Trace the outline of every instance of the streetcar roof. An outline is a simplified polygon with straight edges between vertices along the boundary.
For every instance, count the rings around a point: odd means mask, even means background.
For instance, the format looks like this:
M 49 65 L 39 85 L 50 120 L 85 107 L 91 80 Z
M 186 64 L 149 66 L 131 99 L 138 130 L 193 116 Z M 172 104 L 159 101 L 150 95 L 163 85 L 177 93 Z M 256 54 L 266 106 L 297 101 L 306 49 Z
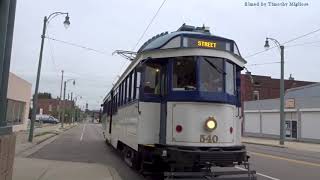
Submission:
M 183 24 L 177 31 L 169 33 L 167 32 L 162 33 L 155 36 L 150 39 L 143 44 L 138 51 L 138 54 L 149 51 L 160 49 L 184 48 L 203 48 L 221 50 L 227 51 L 238 56 L 242 59 L 241 55 L 237 46 L 234 40 L 228 39 L 223 37 L 212 35 L 209 30 L 205 27 L 196 27 Z
M 143 44 L 138 51 L 136 58 L 133 60 L 120 77 L 116 82 L 113 87 L 104 99 L 104 101 L 109 97 L 112 89 L 119 86 L 123 79 L 132 69 L 142 59 L 147 57 L 156 58 L 158 53 L 162 54 L 158 57 L 166 57 L 165 53 L 170 56 L 172 52 L 175 54 L 180 54 L 184 56 L 188 55 L 201 55 L 210 54 L 209 51 L 216 55 L 220 54 L 222 58 L 223 57 L 230 57 L 229 59 L 234 61 L 237 65 L 243 66 L 239 64 L 245 64 L 246 62 L 242 57 L 234 40 L 228 39 L 223 37 L 212 35 L 209 30 L 205 27 L 196 27 L 183 24 L 177 31 L 169 33 L 167 32 L 162 33 L 155 36 L 150 39 Z M 163 50 L 168 50 L 163 54 Z M 200 41 L 201 46 L 197 45 Z M 214 44 L 214 46 L 208 46 Z

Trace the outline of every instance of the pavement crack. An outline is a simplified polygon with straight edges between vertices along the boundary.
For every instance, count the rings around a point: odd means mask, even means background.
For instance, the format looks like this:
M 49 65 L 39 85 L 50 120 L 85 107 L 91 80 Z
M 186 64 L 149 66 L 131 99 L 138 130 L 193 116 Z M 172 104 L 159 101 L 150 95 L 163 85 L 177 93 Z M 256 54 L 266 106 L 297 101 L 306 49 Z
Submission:
M 51 167 L 49 165 L 42 174 L 41 172 L 41 174 L 37 179 L 37 180 L 41 180 L 43 178 L 41 177 L 45 177 L 44 176 L 48 171 Z

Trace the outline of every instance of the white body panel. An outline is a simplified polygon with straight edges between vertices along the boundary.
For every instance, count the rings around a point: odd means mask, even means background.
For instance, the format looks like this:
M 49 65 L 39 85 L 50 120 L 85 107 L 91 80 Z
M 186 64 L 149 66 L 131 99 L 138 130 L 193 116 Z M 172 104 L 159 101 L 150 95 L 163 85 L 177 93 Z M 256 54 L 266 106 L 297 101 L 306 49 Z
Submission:
M 137 151 L 138 148 L 138 144 L 153 144 L 159 142 L 159 137 L 160 115 L 160 103 L 144 102 L 139 102 L 139 108 L 141 113 L 139 115 L 138 108 L 138 102 L 134 102 L 121 108 L 119 108 L 117 113 L 112 116 L 112 127 L 111 134 L 109 134 L 109 129 L 110 117 L 104 116 L 106 120 L 104 121 L 105 133 L 106 137 L 111 143 L 116 148 L 119 140 Z
M 232 146 L 241 144 L 240 137 L 241 125 L 241 119 L 237 118 L 238 110 L 235 106 L 230 105 L 213 103 L 187 102 L 167 102 L 167 120 L 166 143 L 170 145 L 197 146 L 204 146 L 209 147 L 220 146 Z M 138 148 L 138 144 L 159 144 L 160 116 L 160 103 L 146 102 L 139 102 L 140 115 L 138 112 L 138 102 L 134 102 L 122 108 L 119 108 L 117 113 L 112 118 L 112 133 L 109 134 L 109 117 L 104 116 L 104 124 L 106 138 L 110 141 L 113 146 L 116 147 L 119 140 L 137 151 Z M 209 116 L 213 116 L 217 121 L 217 128 L 213 132 L 209 132 L 204 129 L 204 123 Z M 209 135 L 207 134 L 217 135 L 219 139 L 217 143 L 200 143 L 200 134 Z M 176 125 L 183 125 L 183 130 L 180 134 L 176 132 Z M 230 133 L 230 127 L 233 127 L 233 134 Z
M 236 136 L 240 131 L 240 119 L 236 117 L 237 115 L 237 107 L 230 105 L 213 103 L 191 102 L 168 102 L 167 106 L 168 110 L 167 117 L 167 136 L 166 138 L 167 144 L 174 145 L 202 146 L 225 146 L 240 145 L 240 136 Z M 209 132 L 204 128 L 205 122 L 211 115 L 216 119 L 217 123 L 217 128 L 211 132 Z M 209 134 L 218 136 L 218 143 L 200 143 L 200 135 L 211 135 Z M 180 133 L 176 132 L 176 125 L 181 125 L 183 129 Z M 231 134 L 230 132 L 230 127 L 234 128 Z

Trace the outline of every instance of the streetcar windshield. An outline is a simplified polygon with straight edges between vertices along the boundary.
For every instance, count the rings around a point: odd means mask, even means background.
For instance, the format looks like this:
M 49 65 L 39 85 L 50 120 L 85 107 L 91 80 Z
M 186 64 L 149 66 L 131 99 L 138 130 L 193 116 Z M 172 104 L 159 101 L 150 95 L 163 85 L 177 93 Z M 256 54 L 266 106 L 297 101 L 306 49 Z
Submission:
M 196 90 L 196 61 L 194 57 L 177 57 L 174 62 L 173 67 L 173 81 L 172 79 L 173 85 L 173 90 Z
M 204 57 L 200 57 L 200 73 L 199 71 L 200 79 L 200 91 L 213 92 L 223 92 L 224 83 L 224 79 L 223 77 L 225 73 L 224 74 L 223 67 L 223 59 L 219 58 Z

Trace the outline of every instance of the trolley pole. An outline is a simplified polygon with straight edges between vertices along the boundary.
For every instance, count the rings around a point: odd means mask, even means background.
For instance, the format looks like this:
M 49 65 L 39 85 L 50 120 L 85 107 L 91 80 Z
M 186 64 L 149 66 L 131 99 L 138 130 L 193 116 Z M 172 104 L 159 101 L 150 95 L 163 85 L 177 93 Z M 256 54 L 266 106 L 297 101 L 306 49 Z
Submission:
M 284 46 L 282 45 L 280 46 L 281 54 L 281 71 L 280 88 L 280 145 L 284 145 L 285 135 L 285 129 L 284 131 L 285 125 L 284 102 Z

